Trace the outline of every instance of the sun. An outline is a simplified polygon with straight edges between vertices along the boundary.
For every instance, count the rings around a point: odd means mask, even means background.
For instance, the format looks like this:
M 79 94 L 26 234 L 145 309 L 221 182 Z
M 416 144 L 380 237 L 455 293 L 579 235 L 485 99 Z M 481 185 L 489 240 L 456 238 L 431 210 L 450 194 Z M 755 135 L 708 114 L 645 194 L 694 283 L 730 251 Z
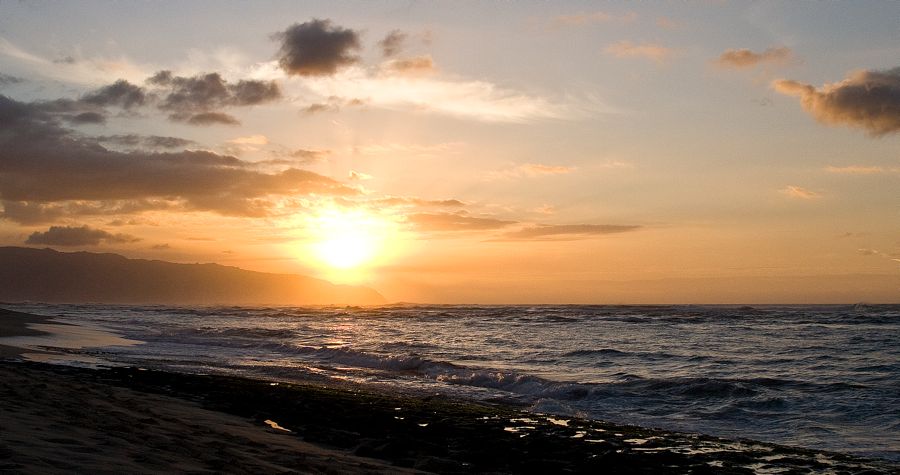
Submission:
M 321 211 L 309 221 L 308 230 L 312 238 L 310 248 L 313 255 L 320 264 L 335 271 L 352 271 L 384 258 L 391 240 L 392 222 L 383 218 L 361 210 L 349 210 L 338 208 L 330 208 Z

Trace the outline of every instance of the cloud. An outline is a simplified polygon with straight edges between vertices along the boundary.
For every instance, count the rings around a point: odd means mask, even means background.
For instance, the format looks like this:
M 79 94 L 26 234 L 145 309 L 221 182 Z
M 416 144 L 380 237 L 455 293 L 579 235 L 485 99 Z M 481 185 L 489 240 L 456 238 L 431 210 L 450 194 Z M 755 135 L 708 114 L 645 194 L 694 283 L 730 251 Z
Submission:
M 307 114 L 314 114 L 324 112 L 335 112 L 340 111 L 342 107 L 349 106 L 361 106 L 365 104 L 365 101 L 358 99 L 347 99 L 334 95 L 327 97 L 326 102 L 313 103 L 302 110 Z
M 793 56 L 792 49 L 785 47 L 771 47 L 761 52 L 757 53 L 747 49 L 729 49 L 722 53 L 719 58 L 715 60 L 716 64 L 722 67 L 731 68 L 750 68 L 765 63 L 783 64 L 791 60 Z
M 167 149 L 183 148 L 197 143 L 193 141 L 177 137 L 151 135 L 129 134 L 120 134 L 122 135 L 100 136 L 95 138 L 98 142 L 105 143 L 110 143 L 121 146 L 132 147 L 160 148 Z
M 353 152 L 364 155 L 387 155 L 391 156 L 400 155 L 412 155 L 426 158 L 448 153 L 453 153 L 458 151 L 464 144 L 457 142 L 445 142 L 433 144 L 409 144 L 393 143 L 373 144 L 357 146 L 353 148 Z
M 852 73 L 841 82 L 824 85 L 820 90 L 811 85 L 791 80 L 778 80 L 773 83 L 775 90 L 783 94 L 798 97 L 803 108 L 817 120 L 825 124 L 836 125 L 844 125 L 863 129 L 871 135 L 876 137 L 900 131 L 900 67 L 887 71 L 875 71 L 865 70 Z
M 441 208 L 462 208 L 467 204 L 457 199 L 432 200 L 414 197 L 390 196 L 372 199 L 365 199 L 361 201 L 351 200 L 344 200 L 342 204 L 349 207 L 360 206 L 367 206 L 375 209 L 394 208 L 403 208 L 407 209 L 414 208 L 428 209 Z
M 290 166 L 301 165 L 307 165 L 325 160 L 332 152 L 328 150 L 295 149 L 290 151 L 278 150 L 269 152 L 273 158 L 254 162 L 254 164 L 267 165 L 286 165 Z
M 621 14 L 617 14 L 599 11 L 587 12 L 565 15 L 560 15 L 553 18 L 552 25 L 556 27 L 571 26 L 585 26 L 593 24 L 608 23 L 630 23 L 637 19 L 638 15 L 634 12 L 629 12 Z
M 781 192 L 789 197 L 794 198 L 806 200 L 810 200 L 820 198 L 822 195 L 814 191 L 810 190 L 797 186 L 789 185 L 782 189 Z
M 278 61 L 282 69 L 289 75 L 310 76 L 323 76 L 332 75 L 342 68 L 359 62 L 359 57 L 353 54 L 361 48 L 359 33 L 353 30 L 334 25 L 330 20 L 313 19 L 307 22 L 293 24 L 284 31 L 274 35 L 275 39 L 281 42 Z
M 540 224 L 527 227 L 516 231 L 505 233 L 502 237 L 512 240 L 572 240 L 585 239 L 596 236 L 629 232 L 639 230 L 643 226 L 635 225 L 582 224 L 566 225 L 550 225 Z
M 503 170 L 490 172 L 484 177 L 489 180 L 508 179 L 543 176 L 550 175 L 558 175 L 572 173 L 576 167 L 553 165 L 549 165 L 533 163 L 527 163 Z
M 621 41 L 606 47 L 605 52 L 618 58 L 640 58 L 649 59 L 661 63 L 669 59 L 674 53 L 673 49 L 653 43 L 636 44 L 629 41 Z
M 504 220 L 493 218 L 470 216 L 462 212 L 458 213 L 416 213 L 407 215 L 407 222 L 419 231 L 436 232 L 474 231 L 499 229 L 517 223 L 514 221 Z
M 673 19 L 666 17 L 659 17 L 656 21 L 656 25 L 660 28 L 668 30 L 675 30 L 681 28 L 681 23 Z
M 352 181 L 359 181 L 370 180 L 373 178 L 371 175 L 361 172 L 353 170 L 348 171 L 348 179 Z
M 116 107 L 129 111 L 152 106 L 169 113 L 170 120 L 185 122 L 194 125 L 208 125 L 219 124 L 234 125 L 239 123 L 237 119 L 220 110 L 224 108 L 253 106 L 270 102 L 282 97 L 280 87 L 273 81 L 241 80 L 230 83 L 216 73 L 203 74 L 189 77 L 176 76 L 164 69 L 145 80 L 149 88 L 138 86 L 121 79 L 86 93 L 76 100 L 62 99 L 32 103 L 32 107 L 37 107 L 47 113 L 57 115 L 73 123 L 104 123 L 108 107 Z
M 488 122 L 520 123 L 540 119 L 562 119 L 582 115 L 590 107 L 597 105 L 595 101 L 582 101 L 576 106 L 558 98 L 554 100 L 501 87 L 485 81 L 449 80 L 431 77 L 394 74 L 373 74 L 361 68 L 351 68 L 335 76 L 306 80 L 305 85 L 320 97 L 364 97 L 367 105 L 392 110 L 411 110 L 418 113 L 435 113 Z
M 240 145 L 265 145 L 269 143 L 268 139 L 265 135 L 257 134 L 255 135 L 239 137 L 232 139 L 228 140 L 229 143 Z
M 152 250 L 170 250 L 171 246 L 167 243 L 162 243 L 164 244 L 158 244 L 151 247 Z
M 210 73 L 187 77 L 173 75 L 169 70 L 162 70 L 147 79 L 147 83 L 155 87 L 154 91 L 161 96 L 158 109 L 170 112 L 170 119 L 184 121 L 197 125 L 208 125 L 213 123 L 236 124 L 237 120 L 217 110 L 227 107 L 254 106 L 274 101 L 282 97 L 281 88 L 273 81 L 241 80 L 236 83 L 230 83 L 217 73 Z
M 23 82 L 23 79 L 15 76 L 7 75 L 9 74 L 0 73 L 0 87 L 9 85 L 16 84 Z
M 430 74 L 436 71 L 435 63 L 430 55 L 423 55 L 414 57 L 390 60 L 382 64 L 381 71 L 391 74 L 412 75 L 417 75 Z
M 392 57 L 400 53 L 403 49 L 408 36 L 408 34 L 399 30 L 392 30 L 381 40 L 378 43 L 382 50 L 383 57 Z
M 327 155 L 331 154 L 331 150 L 315 150 L 301 149 L 297 149 L 290 152 L 289 154 L 291 157 L 309 160 L 314 161 L 323 159 Z
M 106 121 L 106 117 L 104 114 L 96 112 L 84 112 L 81 113 L 65 117 L 65 119 L 74 124 L 104 124 Z
M 113 234 L 103 230 L 92 228 L 88 226 L 76 227 L 51 226 L 46 232 L 35 232 L 30 235 L 24 244 L 41 245 L 72 246 L 94 246 L 98 245 L 102 242 L 109 243 L 131 243 L 141 239 L 125 234 Z
M 100 107 L 117 106 L 127 110 L 137 107 L 143 106 L 147 101 L 147 96 L 143 88 L 132 84 L 125 80 L 120 79 L 113 83 L 86 94 L 81 99 L 82 102 Z
M 879 166 L 867 166 L 851 165 L 842 167 L 830 166 L 826 166 L 824 170 L 830 173 L 841 174 L 861 175 L 878 174 L 883 173 L 889 170 Z
M 189 116 L 186 120 L 187 123 L 193 125 L 204 126 L 220 124 L 227 125 L 240 125 L 240 121 L 228 114 L 220 112 L 203 112 L 205 113 L 200 113 Z
M 207 151 L 154 152 L 150 151 L 119 152 L 105 148 L 96 139 L 77 135 L 55 123 L 52 117 L 36 106 L 0 97 L 0 159 L 0 199 L 11 202 L 47 204 L 71 201 L 146 200 L 151 199 L 175 202 L 184 209 L 210 211 L 225 215 L 264 216 L 274 207 L 279 197 L 310 195 L 347 196 L 358 194 L 357 190 L 326 177 L 306 170 L 290 168 L 272 174 L 253 169 L 253 164 L 236 158 Z
M 161 210 L 174 208 L 173 203 L 163 199 L 156 200 L 148 199 L 133 199 L 131 200 L 80 201 L 50 202 L 52 203 L 28 201 L 3 201 L 3 210 L 0 217 L 23 224 L 37 224 L 54 222 L 60 218 L 76 216 L 92 216 L 117 215 L 138 213 L 151 210 Z

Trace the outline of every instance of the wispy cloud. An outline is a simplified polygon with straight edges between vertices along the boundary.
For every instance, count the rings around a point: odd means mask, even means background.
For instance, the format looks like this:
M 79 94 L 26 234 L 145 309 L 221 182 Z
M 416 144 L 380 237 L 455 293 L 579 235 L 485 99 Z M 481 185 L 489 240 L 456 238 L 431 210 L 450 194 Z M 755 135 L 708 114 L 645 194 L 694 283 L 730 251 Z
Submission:
M 572 14 L 560 15 L 553 18 L 551 22 L 551 26 L 556 27 L 576 27 L 607 23 L 630 23 L 636 20 L 638 16 L 636 12 L 617 13 L 613 13 L 602 11 L 595 11 L 593 12 L 584 12 Z
M 811 190 L 797 186 L 789 185 L 779 191 L 782 193 L 791 198 L 806 200 L 810 200 L 819 198 L 822 196 L 821 194 Z
M 413 226 L 416 230 L 427 232 L 445 232 L 478 231 L 499 229 L 516 223 L 515 221 L 505 220 L 492 217 L 471 216 L 463 212 L 457 213 L 418 213 L 407 215 L 407 222 Z
M 772 47 L 758 53 L 747 49 L 730 49 L 725 51 L 713 62 L 719 66 L 727 68 L 750 68 L 762 64 L 783 64 L 787 63 L 793 59 L 793 53 L 791 49 L 786 47 Z
M 405 75 L 420 76 L 435 73 L 437 68 L 432 57 L 428 54 L 413 57 L 392 59 L 381 64 L 381 72 L 388 74 Z
M 0 37 L 0 56 L 5 56 L 14 60 L 40 76 L 65 82 L 87 85 L 101 84 L 109 81 L 110 77 L 120 78 L 132 81 L 140 81 L 153 71 L 153 67 L 139 64 L 124 56 L 114 57 L 86 57 L 80 56 L 67 58 L 63 61 L 46 58 L 20 47 L 4 38 Z
M 638 225 L 581 224 L 550 225 L 542 224 L 525 227 L 516 231 L 509 232 L 504 234 L 503 238 L 510 240 L 574 240 L 587 239 L 592 237 L 629 232 L 641 229 L 642 227 Z
M 551 175 L 559 175 L 571 173 L 575 170 L 575 167 L 556 165 L 550 165 L 534 163 L 528 163 L 501 170 L 489 172 L 484 178 L 488 180 L 510 179 Z
M 357 146 L 352 148 L 352 152 L 363 155 L 408 155 L 421 157 L 425 158 L 432 157 L 447 153 L 455 153 L 461 150 L 464 145 L 462 142 L 447 142 L 432 144 L 397 143 L 391 142 L 390 143 L 370 144 Z
M 433 113 L 488 122 L 526 122 L 541 119 L 561 119 L 579 116 L 585 112 L 584 106 L 576 107 L 565 102 L 501 87 L 490 82 L 470 80 L 452 80 L 428 76 L 388 75 L 372 74 L 363 68 L 350 68 L 344 72 L 330 77 L 307 78 L 304 85 L 320 97 L 364 97 L 369 106 L 393 110 L 404 110 L 425 113 Z
M 863 175 L 867 175 L 880 174 L 890 172 L 900 172 L 900 168 L 887 168 L 878 166 L 847 165 L 849 166 L 826 166 L 825 171 L 836 174 Z
M 675 52 L 672 48 L 653 43 L 636 44 L 629 41 L 621 41 L 607 47 L 604 52 L 618 58 L 640 58 L 652 60 L 659 63 L 665 62 L 673 56 Z

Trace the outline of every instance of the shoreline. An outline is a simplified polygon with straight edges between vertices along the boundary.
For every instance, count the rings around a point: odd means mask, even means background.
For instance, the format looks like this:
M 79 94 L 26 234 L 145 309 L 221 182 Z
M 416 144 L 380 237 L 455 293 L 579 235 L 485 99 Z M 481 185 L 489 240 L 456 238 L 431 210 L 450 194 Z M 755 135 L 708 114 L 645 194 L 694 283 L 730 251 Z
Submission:
M 538 472 L 553 473 L 752 473 L 763 470 L 827 471 L 853 473 L 898 473 L 900 466 L 889 461 L 746 440 L 734 440 L 569 417 L 537 414 L 506 404 L 467 401 L 429 394 L 396 394 L 351 384 L 331 384 L 313 379 L 298 384 L 235 376 L 190 374 L 133 367 L 85 368 L 22 360 L 35 350 L 8 346 L 0 358 L 0 427 L 13 429 L 0 431 L 0 470 L 21 473 L 190 471 L 392 473 L 413 470 L 442 473 L 483 472 L 508 473 Z M 32 328 L 53 318 L 0 309 L 0 336 L 45 336 L 49 333 Z
M 30 325 L 47 323 L 52 317 L 31 314 L 0 308 L 0 337 L 46 336 L 50 334 L 44 331 L 33 329 Z M 19 346 L 7 345 L 0 343 L 0 360 L 8 358 L 18 357 L 25 353 L 34 352 L 34 351 Z
M 102 466 L 141 471 L 183 471 L 179 463 L 201 463 L 202 469 L 227 471 L 241 464 L 263 470 L 261 460 L 291 452 L 303 460 L 284 458 L 279 470 L 336 471 L 355 473 L 412 470 L 441 473 L 479 472 L 662 473 L 750 473 L 765 469 L 859 473 L 896 473 L 899 467 L 886 461 L 751 441 L 732 440 L 572 418 L 527 413 L 513 407 L 455 400 L 444 397 L 419 397 L 309 384 L 290 384 L 228 376 L 194 375 L 129 367 L 90 369 L 31 362 L 0 362 L 0 420 L 16 430 L 0 431 L 0 471 L 90 470 L 101 455 L 92 453 L 90 440 L 107 440 L 106 444 L 125 446 L 118 456 L 103 449 Z M 179 459 L 187 446 L 197 447 L 187 461 Z M 319 455 L 334 465 L 309 466 Z M 159 442 L 147 452 L 141 446 L 147 439 Z M 222 450 L 229 453 L 231 463 L 223 466 Z M 245 446 L 253 446 L 257 453 L 240 453 Z M 241 426 L 239 438 L 228 431 Z

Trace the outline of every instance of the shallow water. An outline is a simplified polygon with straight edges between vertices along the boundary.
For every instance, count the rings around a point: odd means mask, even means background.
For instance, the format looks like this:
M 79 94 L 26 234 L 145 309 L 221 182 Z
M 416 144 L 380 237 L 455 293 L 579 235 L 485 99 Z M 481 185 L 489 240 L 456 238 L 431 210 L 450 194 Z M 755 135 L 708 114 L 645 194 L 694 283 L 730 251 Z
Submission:
M 900 306 L 802 306 L 778 307 L 666 306 L 415 306 L 368 308 L 336 308 L 140 307 L 85 305 L 17 305 L 14 309 L 59 317 L 60 322 L 100 325 L 145 344 L 70 351 L 110 361 L 191 372 L 213 372 L 259 376 L 280 380 L 304 379 L 312 375 L 390 387 L 394 391 L 442 392 L 468 398 L 509 400 L 529 405 L 534 411 L 579 416 L 730 437 L 737 437 L 900 460 Z

